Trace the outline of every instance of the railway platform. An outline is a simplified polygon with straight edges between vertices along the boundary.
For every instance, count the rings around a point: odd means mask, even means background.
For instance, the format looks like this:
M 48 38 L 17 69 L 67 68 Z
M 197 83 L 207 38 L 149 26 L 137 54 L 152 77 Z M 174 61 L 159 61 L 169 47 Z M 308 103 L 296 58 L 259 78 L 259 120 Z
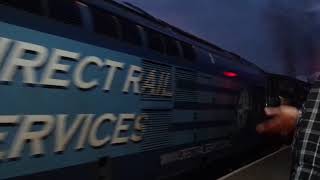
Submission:
M 285 146 L 275 152 L 272 153 L 247 165 L 235 170 L 228 174 L 220 178 L 217 179 L 219 180 L 289 180 L 291 161 L 291 149 L 289 146 Z

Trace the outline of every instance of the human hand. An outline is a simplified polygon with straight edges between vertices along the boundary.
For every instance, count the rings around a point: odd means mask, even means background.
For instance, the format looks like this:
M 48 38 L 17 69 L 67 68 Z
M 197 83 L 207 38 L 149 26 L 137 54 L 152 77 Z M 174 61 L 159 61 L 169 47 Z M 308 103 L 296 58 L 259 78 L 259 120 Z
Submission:
M 299 112 L 297 108 L 290 106 L 286 105 L 282 105 L 278 107 L 269 107 L 265 108 L 265 112 L 267 116 L 268 116 L 272 118 L 270 119 L 265 122 L 259 124 L 256 128 L 257 132 L 262 134 L 266 134 L 279 135 L 286 136 L 293 132 L 295 129 L 299 115 Z

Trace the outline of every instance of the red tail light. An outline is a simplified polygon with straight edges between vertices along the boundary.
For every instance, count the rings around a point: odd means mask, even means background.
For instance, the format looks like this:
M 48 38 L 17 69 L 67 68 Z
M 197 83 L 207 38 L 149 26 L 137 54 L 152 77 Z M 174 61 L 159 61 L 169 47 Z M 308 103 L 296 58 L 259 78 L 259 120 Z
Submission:
M 236 77 L 239 75 L 237 73 L 228 71 L 227 71 L 223 72 L 223 74 L 224 76 L 234 78 L 232 77 Z

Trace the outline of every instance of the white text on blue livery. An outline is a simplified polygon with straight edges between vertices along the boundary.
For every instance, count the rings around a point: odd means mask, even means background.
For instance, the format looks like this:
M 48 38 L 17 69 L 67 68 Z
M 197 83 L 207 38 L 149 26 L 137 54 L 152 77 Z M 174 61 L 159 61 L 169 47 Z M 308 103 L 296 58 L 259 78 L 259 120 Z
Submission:
M 30 156 L 40 155 L 44 155 L 51 152 L 60 153 L 65 151 L 69 145 L 74 147 L 68 147 L 75 150 L 82 150 L 89 145 L 90 147 L 97 148 L 102 147 L 108 144 L 114 145 L 119 144 L 127 144 L 129 141 L 134 142 L 138 142 L 142 140 L 142 134 L 141 136 L 142 126 L 141 121 L 144 117 L 133 114 L 122 114 L 116 115 L 112 113 L 107 113 L 102 115 L 88 114 L 78 114 L 73 118 L 66 114 L 50 115 L 14 115 L 0 116 L 0 126 L 8 126 L 13 127 L 18 126 L 17 132 L 15 133 L 13 141 L 7 149 L 0 149 L 0 160 L 7 159 L 15 159 L 20 157 L 25 148 L 28 148 L 27 144 L 30 144 L 31 149 L 30 152 Z M 4 142 L 11 131 L 0 131 L 0 143 Z M 52 150 L 44 145 L 48 145 L 47 137 L 53 139 L 50 146 L 55 148 Z M 36 130 L 35 131 L 35 126 L 41 124 L 41 128 Z M 106 126 L 111 128 L 106 131 Z
M 172 96 L 172 91 L 167 89 L 170 74 L 154 70 L 145 76 L 146 80 L 141 84 L 143 69 L 139 66 L 94 56 L 86 56 L 82 57 L 80 52 L 74 52 L 56 48 L 50 49 L 40 45 L 0 37 L 0 82 L 14 82 L 18 73 L 22 75 L 22 83 L 34 85 L 40 85 L 68 89 L 72 84 L 80 89 L 87 90 L 99 87 L 104 92 L 112 91 L 114 79 L 121 73 L 126 73 L 123 83 L 120 90 L 125 94 L 131 93 L 138 95 L 142 92 L 147 92 L 151 95 L 164 96 Z M 89 146 L 95 148 L 102 147 L 108 144 L 126 144 L 130 142 L 139 142 L 143 139 L 142 134 L 142 115 L 131 113 L 106 113 L 104 114 L 76 114 L 75 117 L 67 114 L 19 115 L 0 115 L 0 127 L 7 127 L 16 129 L 16 132 L 2 129 L 0 132 L 0 144 L 5 145 L 0 147 L 0 160 L 20 158 L 25 150 L 30 148 L 30 156 L 43 155 L 52 151 L 58 153 L 66 151 L 68 149 L 80 150 Z M 89 70 L 105 72 L 105 76 L 101 77 L 86 77 L 84 72 Z M 52 143 L 53 150 L 46 146 L 48 138 L 53 139 L 49 142 Z M 159 76 L 160 82 L 155 82 L 155 76 Z M 63 61 L 73 61 L 72 65 Z M 109 127 L 107 131 L 102 128 Z M 28 55 L 32 54 L 31 59 Z
M 15 80 L 15 75 L 21 70 L 23 83 L 37 85 L 35 84 L 60 88 L 65 88 L 69 87 L 71 83 L 80 89 L 91 89 L 100 86 L 103 91 L 108 91 L 112 88 L 113 82 L 118 73 L 123 73 L 123 69 L 127 69 L 127 74 L 122 87 L 121 92 L 128 93 L 132 90 L 136 94 L 140 94 L 140 91 L 149 92 L 153 95 L 162 96 L 172 96 L 172 93 L 168 91 L 167 85 L 168 87 L 169 74 L 164 72 L 154 72 L 147 74 L 146 78 L 147 82 L 140 87 L 142 68 L 135 65 L 126 65 L 125 63 L 108 59 L 104 59 L 94 56 L 89 56 L 81 57 L 81 52 L 74 52 L 56 48 L 50 49 L 43 46 L 27 42 L 17 41 L 0 37 L 0 64 L 2 64 L 0 71 L 0 81 L 5 82 L 11 82 Z M 96 71 L 106 71 L 105 77 L 93 77 L 90 79 L 84 77 L 85 70 L 88 69 L 89 65 L 95 66 Z M 71 66 L 70 64 L 63 63 L 63 61 L 72 61 L 76 62 L 73 72 L 70 72 Z M 157 82 L 151 80 L 154 78 L 154 73 L 159 75 L 161 80 L 162 81 Z M 28 51 L 35 55 L 31 59 L 25 57 Z M 65 78 L 58 78 L 57 74 L 63 74 Z M 37 70 L 44 68 L 41 73 Z M 72 73 L 71 77 L 67 76 Z M 146 91 L 143 89 L 149 89 Z

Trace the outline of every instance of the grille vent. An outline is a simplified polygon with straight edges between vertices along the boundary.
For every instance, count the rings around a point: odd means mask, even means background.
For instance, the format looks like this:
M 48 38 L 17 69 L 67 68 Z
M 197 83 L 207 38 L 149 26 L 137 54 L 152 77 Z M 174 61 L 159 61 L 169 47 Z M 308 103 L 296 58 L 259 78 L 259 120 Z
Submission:
M 169 123 L 172 119 L 172 115 L 171 111 L 163 110 L 149 110 L 147 111 L 143 111 L 142 115 L 143 114 L 145 118 L 143 122 L 143 133 L 142 150 L 145 151 L 153 150 L 167 147 L 169 144 L 169 133 L 168 135 L 169 127 Z
M 176 79 L 176 85 L 175 98 L 175 102 L 196 102 L 198 98 L 198 93 L 196 87 L 197 73 L 195 72 L 182 69 L 176 69 L 175 75 Z

